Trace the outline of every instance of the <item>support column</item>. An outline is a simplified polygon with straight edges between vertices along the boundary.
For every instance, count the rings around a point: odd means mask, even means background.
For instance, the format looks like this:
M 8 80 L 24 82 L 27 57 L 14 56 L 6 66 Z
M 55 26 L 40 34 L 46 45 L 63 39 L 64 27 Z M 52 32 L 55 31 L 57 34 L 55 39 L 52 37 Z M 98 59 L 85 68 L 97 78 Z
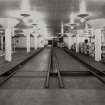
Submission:
M 13 45 L 13 49 L 12 47 L 13 53 L 16 53 L 16 41 L 14 36 L 12 40 Z
M 16 53 L 16 49 L 15 38 L 14 28 L 12 28 L 12 52 L 15 53 Z
M 42 36 L 41 38 L 41 46 L 43 49 L 44 45 L 44 40 Z
M 41 39 L 37 37 L 37 48 L 40 48 L 40 42 L 39 39 Z
M 29 30 L 25 30 L 26 37 L 26 41 L 27 53 L 31 52 L 30 51 L 31 46 L 30 39 L 31 41 L 30 36 L 30 31 Z
M 34 35 L 34 49 L 37 50 L 38 46 L 37 35 Z
M 95 61 L 100 61 L 101 59 L 101 52 L 102 54 L 101 47 L 101 29 L 96 29 L 95 32 Z
M 68 36 L 68 49 L 71 49 L 72 43 L 72 37 L 70 36 Z
M 5 60 L 11 62 L 12 60 L 12 38 L 11 34 L 12 32 L 11 28 L 6 28 L 5 31 Z
M 2 52 L 4 48 L 4 42 L 3 41 L 4 37 L 3 39 L 4 36 L 1 36 L 1 48 Z
M 64 27 L 62 22 L 61 27 L 61 36 L 63 36 L 64 32 Z

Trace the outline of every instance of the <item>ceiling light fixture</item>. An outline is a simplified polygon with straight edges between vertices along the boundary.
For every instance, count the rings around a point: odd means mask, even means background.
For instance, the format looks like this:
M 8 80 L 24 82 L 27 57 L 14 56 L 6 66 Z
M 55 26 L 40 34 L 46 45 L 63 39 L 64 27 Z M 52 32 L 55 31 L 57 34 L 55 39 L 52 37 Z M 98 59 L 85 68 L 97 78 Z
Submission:
M 74 21 L 75 21 L 74 18 L 75 20 L 75 16 L 73 12 L 72 12 L 70 16 L 70 28 L 73 29 L 74 29 L 75 25 L 76 25 Z
M 29 0 L 22 0 L 21 5 L 21 14 L 20 15 L 24 17 L 26 17 L 30 16 L 31 12 L 30 14 L 30 4 Z
M 80 5 L 80 14 L 79 12 L 78 17 L 80 17 L 80 20 L 82 23 L 86 21 L 86 17 L 90 16 L 89 15 L 87 12 L 86 8 L 86 4 L 85 0 L 81 0 Z

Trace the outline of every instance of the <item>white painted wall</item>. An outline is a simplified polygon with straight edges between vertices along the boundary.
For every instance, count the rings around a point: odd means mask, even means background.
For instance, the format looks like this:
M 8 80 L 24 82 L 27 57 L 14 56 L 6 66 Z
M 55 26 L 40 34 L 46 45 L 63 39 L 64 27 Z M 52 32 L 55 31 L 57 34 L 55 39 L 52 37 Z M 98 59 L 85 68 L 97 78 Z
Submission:
M 16 38 L 16 47 L 21 48 L 26 48 L 26 37 L 20 37 Z M 44 40 L 41 36 L 41 38 L 38 38 L 38 47 L 42 47 L 44 44 Z M 34 37 L 31 37 L 31 48 L 34 48 Z M 42 40 L 43 40 L 43 41 L 42 42 Z
M 20 37 L 16 38 L 16 47 L 22 48 L 26 48 L 26 37 Z M 34 39 L 35 38 L 31 37 L 31 47 L 34 47 Z

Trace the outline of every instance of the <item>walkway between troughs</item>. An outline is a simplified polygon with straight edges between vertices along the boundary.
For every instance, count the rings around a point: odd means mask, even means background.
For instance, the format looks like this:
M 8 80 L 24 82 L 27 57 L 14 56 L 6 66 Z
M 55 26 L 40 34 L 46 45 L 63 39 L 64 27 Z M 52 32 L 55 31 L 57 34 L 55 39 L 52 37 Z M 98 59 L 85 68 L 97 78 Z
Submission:
M 97 70 L 104 71 L 105 71 L 105 65 L 100 62 L 93 61 L 95 60 L 93 59 L 92 58 L 87 56 L 83 54 L 78 53 L 77 55 L 74 51 L 73 51 L 65 49 L 68 53 L 72 53 L 71 54 L 79 59 L 88 65 L 89 65 L 95 69 Z
M 65 89 L 55 89 L 57 88 L 45 89 L 43 88 L 45 76 L 45 74 L 47 67 L 50 50 L 51 49 L 47 48 L 45 49 L 35 57 L 34 57 L 21 68 L 19 70 L 16 75 L 12 78 L 5 84 L 1 87 L 0 88 L 0 104 L 3 105 L 104 105 L 105 103 L 105 85 L 103 85 L 100 81 L 93 77 L 92 78 L 88 77 L 72 77 L 63 77 L 65 86 Z M 69 64 L 69 60 L 69 58 L 68 57 L 67 64 L 65 63 L 64 62 L 66 62 L 66 58 L 64 56 L 68 56 L 62 50 L 57 49 L 57 53 L 59 52 L 58 56 L 59 62 L 65 65 L 65 66 Z M 74 65 L 78 63 L 78 61 L 77 61 L 71 57 L 71 61 L 70 63 L 73 63 Z M 84 65 L 79 65 L 77 66 L 81 67 Z M 63 56 L 63 59 L 61 57 Z M 60 60 L 64 60 L 62 61 L 60 61 Z M 70 66 L 71 65 L 67 66 L 70 67 Z M 76 66 L 72 67 L 75 68 L 75 67 Z
M 9 71 L 13 69 L 19 65 L 23 64 L 24 63 L 29 60 L 29 59 L 35 55 L 39 52 L 41 51 L 41 49 L 35 50 L 34 49 L 29 53 L 27 53 L 25 49 L 18 49 L 16 53 L 13 54 L 13 60 L 10 62 L 5 61 L 3 56 L 2 58 L 1 56 L 0 63 L 0 75 L 4 74 L 4 73 Z

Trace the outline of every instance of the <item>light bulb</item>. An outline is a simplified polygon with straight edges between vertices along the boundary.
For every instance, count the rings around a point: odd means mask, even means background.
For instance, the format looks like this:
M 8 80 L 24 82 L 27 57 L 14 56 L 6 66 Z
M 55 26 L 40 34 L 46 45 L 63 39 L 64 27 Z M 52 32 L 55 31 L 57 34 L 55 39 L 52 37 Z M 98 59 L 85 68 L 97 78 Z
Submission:
M 73 25 L 72 27 L 71 25 L 71 29 L 74 29 Z
M 85 18 L 81 18 L 80 20 L 82 23 L 85 22 Z

